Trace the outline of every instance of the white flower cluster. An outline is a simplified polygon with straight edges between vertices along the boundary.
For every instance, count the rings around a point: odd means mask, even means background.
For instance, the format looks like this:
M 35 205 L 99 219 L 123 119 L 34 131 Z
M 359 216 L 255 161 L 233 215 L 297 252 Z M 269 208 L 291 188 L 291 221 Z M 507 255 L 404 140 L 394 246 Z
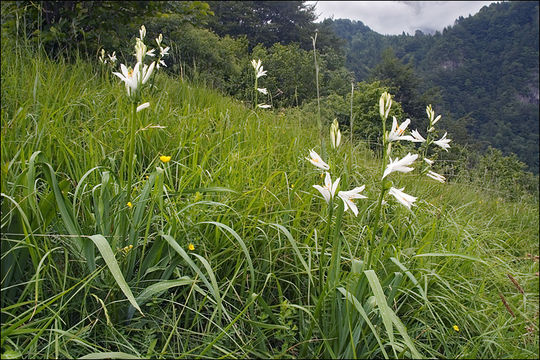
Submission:
M 266 76 L 267 71 L 262 69 L 264 68 L 263 67 L 260 59 L 256 60 L 254 58 L 251 62 L 255 72 L 255 87 L 256 91 L 261 93 L 262 94 L 267 95 L 269 91 L 265 88 L 260 88 L 257 86 L 258 80 L 261 76 Z M 271 105 L 267 104 L 258 104 L 257 102 L 256 107 L 260 108 L 267 109 L 271 107 Z
M 384 146 L 388 149 L 385 153 L 388 158 L 383 160 L 389 160 L 382 174 L 381 182 L 383 195 L 386 189 L 385 178 L 394 172 L 409 173 L 415 169 L 411 166 L 418 159 L 419 155 L 408 153 L 402 159 L 396 158 L 392 159 L 390 156 L 391 148 L 391 143 L 395 141 L 410 141 L 416 143 L 426 143 L 426 147 L 431 142 L 448 151 L 450 139 L 446 139 L 446 132 L 440 140 L 432 141 L 430 139 L 429 133 L 433 131 L 435 123 L 439 121 L 442 116 L 435 117 L 430 105 L 427 109 L 429 120 L 428 135 L 425 139 L 417 130 L 413 130 L 410 134 L 404 134 L 410 122 L 408 118 L 400 124 L 394 116 L 390 131 L 385 133 L 383 138 Z M 310 150 L 310 154 L 306 159 L 318 168 L 326 172 L 324 186 L 317 185 L 313 185 L 322 195 L 326 202 L 330 204 L 338 188 L 340 178 L 337 178 L 333 183 L 329 171 L 330 167 L 314 150 Z M 346 191 L 339 191 L 338 195 L 343 201 L 345 210 L 350 209 L 356 217 L 358 210 L 353 200 L 367 197 L 360 194 L 365 188 L 365 185 Z M 391 185 L 388 191 L 396 200 L 409 209 L 418 198 L 403 192 L 404 188 L 397 188 Z M 384 124 L 389 114 L 392 103 L 391 95 L 385 92 L 381 96 L 379 102 L 379 113 Z M 340 146 L 341 136 L 337 119 L 332 124 L 330 130 L 331 146 L 335 149 Z M 434 161 L 424 157 L 424 161 L 429 165 L 424 171 L 428 177 L 441 182 L 445 182 L 445 177 L 433 171 L 429 170 Z M 383 199 L 381 203 L 386 203 Z
M 139 94 L 139 90 L 143 85 L 147 83 L 155 68 L 159 69 L 160 66 L 167 66 L 162 58 L 167 55 L 170 48 L 168 46 L 164 48 L 162 46 L 163 36 L 161 34 L 155 39 L 160 51 L 156 60 L 151 62 L 149 65 L 144 63 L 146 57 L 156 57 L 155 49 L 148 49 L 147 45 L 143 42 L 146 35 L 146 29 L 144 25 L 142 25 L 139 31 L 139 37 L 136 38 L 135 51 L 134 55 L 136 59 L 136 63 L 134 67 L 128 67 L 124 64 L 120 64 L 121 72 L 113 72 L 113 74 L 119 77 L 124 83 L 128 97 L 137 100 Z M 149 103 L 145 103 L 137 106 L 137 112 L 149 107 Z M 116 61 L 115 51 L 112 55 L 109 55 L 109 61 Z M 102 55 L 99 60 L 103 62 L 102 58 L 104 58 L 104 50 L 102 50 Z
M 429 119 L 428 134 L 427 139 L 420 134 L 417 129 L 413 130 L 409 136 L 404 134 L 407 128 L 410 123 L 410 119 L 406 119 L 400 126 L 398 123 L 396 117 L 393 117 L 392 127 L 389 133 L 385 134 L 388 145 L 388 156 L 391 148 L 390 142 L 403 140 L 418 143 L 427 143 L 426 147 L 432 142 L 447 151 L 448 151 L 450 139 L 446 139 L 447 133 L 445 133 L 441 139 L 434 141 L 429 140 L 429 134 L 435 130 L 434 125 L 441 119 L 441 115 L 436 117 L 430 105 L 426 109 Z M 409 153 L 401 159 L 393 159 L 389 157 L 389 163 L 384 171 L 382 178 L 384 178 L 391 173 L 396 171 L 406 173 L 414 170 L 410 165 L 417 159 L 419 155 Z M 402 192 L 404 188 L 398 189 L 391 187 L 389 193 L 405 206 L 410 209 L 417 198 Z M 391 96 L 386 92 L 381 95 L 379 103 L 379 109 L 381 117 L 384 122 L 388 116 L 391 105 Z M 426 175 L 431 178 L 440 182 L 446 182 L 445 177 L 429 169 L 433 163 L 433 160 L 424 157 L 424 161 L 428 164 Z
M 103 64 L 109 64 L 113 67 L 117 60 L 117 58 L 114 50 L 112 54 L 107 54 L 107 58 L 105 55 L 105 49 L 102 48 L 98 57 L 99 61 Z
M 306 158 L 308 160 L 317 167 L 326 171 L 325 175 L 324 186 L 317 185 L 313 185 L 323 196 L 327 203 L 330 203 L 334 197 L 340 181 L 339 177 L 333 182 L 332 182 L 330 173 L 326 170 L 330 169 L 329 165 L 325 162 L 322 159 L 314 150 L 310 150 L 310 156 Z M 358 209 L 353 200 L 357 199 L 366 198 L 366 196 L 360 194 L 364 189 L 366 185 L 363 185 L 348 191 L 339 191 L 337 195 L 341 198 L 344 204 L 344 209 L 346 212 L 349 208 L 356 217 L 358 214 Z

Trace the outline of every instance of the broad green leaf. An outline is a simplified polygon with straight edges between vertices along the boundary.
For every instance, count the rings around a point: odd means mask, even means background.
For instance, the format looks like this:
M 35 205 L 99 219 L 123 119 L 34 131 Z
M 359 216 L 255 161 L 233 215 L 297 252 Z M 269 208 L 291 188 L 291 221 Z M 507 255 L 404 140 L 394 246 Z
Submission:
M 377 331 L 372 323 L 364 309 L 356 297 L 343 287 L 339 287 L 337 290 L 341 292 L 345 297 L 356 309 L 360 314 L 369 327 L 375 337 L 384 356 L 387 360 L 389 357 L 385 350 Z
M 373 270 L 368 270 L 364 271 L 372 290 L 384 324 L 389 336 L 390 341 L 395 351 L 395 347 L 393 329 L 392 324 L 394 324 L 404 340 L 406 345 L 408 346 L 411 351 L 414 358 L 422 358 L 421 354 L 416 349 L 406 330 L 406 328 L 391 308 L 387 305 L 387 301 L 377 276 Z
M 147 302 L 151 297 L 158 295 L 167 290 L 174 287 L 193 284 L 196 281 L 186 276 L 184 276 L 179 279 L 175 280 L 164 280 L 157 283 L 151 285 L 146 288 L 139 294 L 135 300 L 141 306 Z M 131 304 L 128 309 L 128 313 L 127 320 L 131 319 L 135 310 L 135 309 Z
M 110 271 L 120 288 L 131 304 L 144 316 L 131 291 L 121 272 L 113 252 L 106 239 L 102 235 L 99 234 L 90 236 L 90 239 L 94 242 Z
M 98 352 L 94 353 L 88 354 L 86 355 L 79 358 L 81 359 L 141 359 L 141 357 L 135 355 L 129 354 L 122 352 Z

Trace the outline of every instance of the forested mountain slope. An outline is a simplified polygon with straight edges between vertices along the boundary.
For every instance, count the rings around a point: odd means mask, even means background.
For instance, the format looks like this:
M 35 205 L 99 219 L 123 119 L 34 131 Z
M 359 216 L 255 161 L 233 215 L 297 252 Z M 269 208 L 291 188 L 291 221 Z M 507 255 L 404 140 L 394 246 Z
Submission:
M 426 35 L 419 31 L 414 35 L 384 36 L 373 31 L 360 22 L 341 19 L 335 20 L 325 20 L 325 24 L 331 24 L 338 36 L 346 40 L 347 56 L 346 66 L 354 72 L 358 80 L 369 78 L 370 70 L 380 62 L 383 51 L 390 46 L 403 62 L 411 64 L 416 72 L 424 81 L 423 88 L 439 87 L 442 102 L 438 105 L 443 113 L 450 114 L 454 126 L 464 126 L 469 134 L 469 143 L 478 145 L 482 149 L 491 144 L 507 153 L 513 152 L 528 165 L 531 171 L 538 173 L 539 107 L 538 83 L 539 79 L 538 45 L 539 41 L 538 2 L 503 2 L 484 7 L 476 15 L 457 19 L 454 25 L 432 35 Z

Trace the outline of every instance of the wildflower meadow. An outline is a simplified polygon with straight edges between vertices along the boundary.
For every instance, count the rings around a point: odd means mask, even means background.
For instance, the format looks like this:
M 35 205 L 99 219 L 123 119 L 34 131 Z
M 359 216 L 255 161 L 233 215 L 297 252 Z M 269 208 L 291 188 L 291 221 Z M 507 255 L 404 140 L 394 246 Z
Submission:
M 255 55 L 245 65 L 247 101 L 241 101 L 168 71 L 173 43 L 142 25 L 128 43 L 129 53 L 103 48 L 93 59 L 78 58 L 71 62 L 49 58 L 33 46 L 2 37 L 1 230 L 2 257 L 1 310 L 1 358 L 453 358 L 538 358 L 538 200 L 533 196 L 507 197 L 491 190 L 450 179 L 439 157 L 453 147 L 453 134 L 444 130 L 445 115 L 427 103 L 422 125 L 401 116 L 401 108 L 391 91 L 381 91 L 370 107 L 379 111 L 373 120 L 380 131 L 376 146 L 371 148 L 351 133 L 355 113 L 351 104 L 350 124 L 326 117 L 320 101 L 309 113 L 297 107 L 276 107 L 266 77 L 274 70 Z M 311 68 L 319 94 L 317 37 L 314 33 Z

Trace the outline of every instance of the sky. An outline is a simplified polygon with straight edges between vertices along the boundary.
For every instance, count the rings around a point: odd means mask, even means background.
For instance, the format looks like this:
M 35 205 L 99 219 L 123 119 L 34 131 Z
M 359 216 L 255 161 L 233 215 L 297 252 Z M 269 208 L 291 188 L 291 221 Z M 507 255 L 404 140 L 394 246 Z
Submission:
M 403 32 L 413 35 L 417 29 L 423 32 L 433 34 L 436 30 L 441 31 L 446 27 L 452 25 L 459 16 L 467 17 L 475 14 L 484 6 L 497 1 L 317 1 L 307 1 L 308 4 L 316 4 L 315 13 L 320 16 L 316 21 L 321 21 L 326 18 L 359 20 L 376 32 L 386 35 L 397 35 Z

